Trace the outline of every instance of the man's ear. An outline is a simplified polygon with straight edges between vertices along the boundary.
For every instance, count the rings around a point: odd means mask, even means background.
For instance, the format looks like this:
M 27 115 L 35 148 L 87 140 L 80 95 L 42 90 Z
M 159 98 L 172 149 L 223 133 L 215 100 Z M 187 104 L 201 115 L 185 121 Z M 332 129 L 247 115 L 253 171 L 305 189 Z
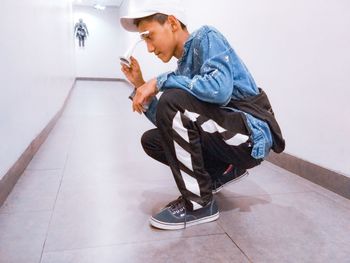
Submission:
M 180 22 L 172 15 L 169 15 L 168 17 L 168 21 L 170 25 L 173 32 L 178 30 L 180 26 Z

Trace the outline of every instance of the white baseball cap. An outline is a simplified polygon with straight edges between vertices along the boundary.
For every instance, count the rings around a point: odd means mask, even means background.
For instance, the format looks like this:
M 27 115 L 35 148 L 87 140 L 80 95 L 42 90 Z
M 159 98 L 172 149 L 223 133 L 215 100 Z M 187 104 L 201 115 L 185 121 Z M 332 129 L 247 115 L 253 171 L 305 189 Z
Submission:
M 134 22 L 135 19 L 146 17 L 159 13 L 167 15 L 172 15 L 175 17 L 185 25 L 187 25 L 187 18 L 184 10 L 179 0 L 149 0 L 144 2 L 144 4 L 139 7 L 137 7 L 127 15 L 120 18 L 120 22 L 124 29 L 131 32 L 138 32 L 138 29 Z

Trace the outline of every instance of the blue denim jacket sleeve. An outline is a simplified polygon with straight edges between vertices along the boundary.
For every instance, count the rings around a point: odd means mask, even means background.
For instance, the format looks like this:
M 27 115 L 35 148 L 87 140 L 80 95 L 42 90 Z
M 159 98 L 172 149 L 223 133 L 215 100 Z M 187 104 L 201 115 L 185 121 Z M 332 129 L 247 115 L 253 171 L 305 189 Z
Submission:
M 148 120 L 150 120 L 156 127 L 156 112 L 157 108 L 158 100 L 156 96 L 154 96 L 151 101 L 146 112 L 144 113 Z
M 198 72 L 190 76 L 187 74 L 179 74 L 179 68 L 174 72 L 162 74 L 157 79 L 157 85 L 160 91 L 170 88 L 178 88 L 183 89 L 189 92 L 200 100 L 221 105 L 224 105 L 228 103 L 231 97 L 233 89 L 233 75 L 232 68 L 230 64 L 230 57 L 231 47 L 214 31 L 208 31 L 207 33 L 193 41 L 194 47 L 190 50 L 193 50 L 193 67 L 196 67 L 196 64 L 200 65 Z M 178 63 L 181 64 L 181 58 Z

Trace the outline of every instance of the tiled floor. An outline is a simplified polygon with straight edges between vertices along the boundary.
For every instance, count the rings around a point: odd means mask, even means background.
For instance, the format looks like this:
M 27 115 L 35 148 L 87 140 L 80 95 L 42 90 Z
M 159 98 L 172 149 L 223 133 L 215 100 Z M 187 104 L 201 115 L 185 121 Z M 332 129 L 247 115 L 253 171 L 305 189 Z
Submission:
M 0 263 L 88 263 L 143 262 L 251 262 L 350 262 L 350 201 L 267 162 L 251 170 L 247 178 L 226 188 L 216 196 L 222 214 L 217 222 L 192 227 L 181 231 L 162 231 L 151 228 L 148 223 L 148 216 L 179 195 L 168 168 L 152 160 L 143 153 L 139 141 L 142 132 L 153 126 L 143 117 L 131 112 L 130 102 L 127 98 L 131 90 L 124 84 L 115 82 L 78 82 L 64 113 L 47 140 L 36 155 L 0 210 Z

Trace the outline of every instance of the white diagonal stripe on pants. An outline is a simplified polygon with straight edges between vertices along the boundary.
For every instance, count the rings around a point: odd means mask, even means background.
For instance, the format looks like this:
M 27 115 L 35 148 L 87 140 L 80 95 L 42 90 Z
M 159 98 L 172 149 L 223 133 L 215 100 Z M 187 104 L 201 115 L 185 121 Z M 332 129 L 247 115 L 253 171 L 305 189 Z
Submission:
M 188 152 L 183 148 L 175 141 L 174 142 L 174 147 L 176 156 L 178 161 L 180 162 L 191 171 L 193 171 L 192 161 L 191 154 Z M 198 196 L 200 196 L 200 190 L 198 182 L 195 178 L 191 176 L 180 170 L 180 173 L 185 184 L 186 189 L 194 194 Z M 174 117 L 172 124 L 172 128 L 184 139 L 188 142 L 189 142 L 188 132 L 187 130 L 183 125 L 180 112 L 177 112 L 177 113 Z
M 209 120 L 205 122 L 204 122 L 201 126 L 204 131 L 210 133 L 218 132 L 221 133 L 227 131 L 226 129 L 222 127 L 214 121 L 213 120 Z M 249 137 L 249 136 L 240 133 L 236 133 L 232 138 L 225 140 L 225 143 L 232 146 L 237 146 L 248 141 Z
M 236 135 L 231 138 L 227 140 L 225 140 L 225 143 L 232 146 L 237 146 L 248 141 L 249 137 L 249 136 L 243 134 L 237 133 Z
M 190 153 L 188 152 L 184 149 L 175 141 L 174 142 L 174 146 L 176 155 L 178 160 L 185 166 L 190 170 L 193 171 L 192 161 Z
M 178 111 L 173 119 L 172 126 L 173 130 L 175 130 L 185 141 L 189 143 L 188 131 L 187 130 L 183 125 L 181 118 L 181 114 Z
M 195 122 L 200 115 L 196 113 L 185 110 L 184 113 L 185 116 L 189 118 L 192 122 Z
M 204 131 L 210 133 L 218 132 L 221 133 L 226 131 L 226 129 L 222 127 L 214 121 L 210 119 L 208 121 L 204 122 L 201 126 Z
M 181 175 L 185 184 L 186 189 L 194 194 L 198 196 L 200 196 L 200 190 L 198 182 L 195 178 L 191 176 L 180 170 Z

